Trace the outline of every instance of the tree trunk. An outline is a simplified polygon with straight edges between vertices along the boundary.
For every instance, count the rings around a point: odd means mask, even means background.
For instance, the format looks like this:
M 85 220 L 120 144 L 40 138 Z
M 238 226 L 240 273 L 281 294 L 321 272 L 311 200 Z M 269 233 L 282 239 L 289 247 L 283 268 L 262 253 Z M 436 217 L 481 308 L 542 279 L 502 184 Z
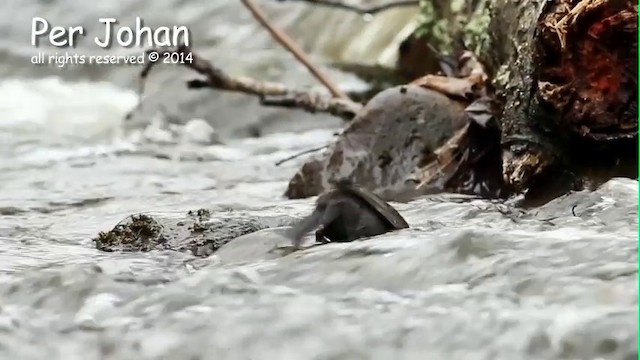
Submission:
M 637 177 L 637 3 L 616 0 L 548 1 L 531 1 L 519 3 L 501 0 L 495 3 L 502 10 L 494 17 L 490 29 L 496 50 L 503 43 L 500 53 L 495 52 L 491 58 L 506 70 L 495 77 L 504 81 L 498 85 L 505 99 L 501 120 L 502 128 L 503 172 L 507 185 L 517 192 L 528 190 L 533 193 L 548 191 L 548 186 L 559 179 L 578 180 L 578 186 L 585 180 L 597 184 L 613 176 Z

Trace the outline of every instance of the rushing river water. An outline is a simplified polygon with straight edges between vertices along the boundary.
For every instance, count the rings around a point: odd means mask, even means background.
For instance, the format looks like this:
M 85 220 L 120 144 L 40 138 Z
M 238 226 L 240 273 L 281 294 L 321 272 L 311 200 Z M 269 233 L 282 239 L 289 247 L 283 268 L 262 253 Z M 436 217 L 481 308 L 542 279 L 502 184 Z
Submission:
M 594 192 L 575 192 L 527 213 L 502 204 L 443 194 L 395 205 L 412 228 L 360 242 L 322 246 L 282 258 L 249 257 L 237 263 L 221 263 L 217 256 L 195 260 L 189 255 L 174 252 L 100 253 L 91 241 L 99 231 L 108 230 L 127 215 L 143 212 L 181 213 L 201 208 L 223 209 L 264 216 L 301 216 L 311 210 L 314 199 L 290 201 L 281 196 L 304 157 L 276 167 L 273 163 L 296 152 L 328 143 L 342 123 L 328 116 L 259 107 L 254 98 L 211 91 L 185 92 L 183 80 L 194 77 L 189 71 L 167 67 L 155 70 L 144 106 L 129 122 L 122 119 L 138 102 L 134 82 L 139 66 L 34 66 L 29 59 L 39 51 L 100 53 L 87 40 L 76 49 L 32 48 L 29 44 L 31 17 L 40 16 L 62 26 L 84 25 L 89 33 L 99 31 L 98 17 L 113 16 L 128 23 L 138 15 L 150 24 L 186 24 L 191 28 L 197 50 L 230 72 L 285 82 L 300 87 L 317 86 L 311 77 L 258 26 L 238 2 L 218 0 L 114 1 L 101 2 L 6 0 L 0 5 L 0 75 L 0 359 L 350 359 L 637 359 L 638 314 L 638 182 L 615 178 Z M 410 8 L 371 22 L 342 12 L 312 9 L 299 4 L 262 2 L 274 20 L 298 38 L 317 60 L 360 56 L 363 62 L 385 61 L 395 34 L 405 30 Z M 359 88 L 366 86 L 352 76 L 327 69 L 344 87 Z M 203 118 L 215 128 L 218 141 L 206 136 L 196 118 Z M 113 48 L 112 53 L 138 52 Z

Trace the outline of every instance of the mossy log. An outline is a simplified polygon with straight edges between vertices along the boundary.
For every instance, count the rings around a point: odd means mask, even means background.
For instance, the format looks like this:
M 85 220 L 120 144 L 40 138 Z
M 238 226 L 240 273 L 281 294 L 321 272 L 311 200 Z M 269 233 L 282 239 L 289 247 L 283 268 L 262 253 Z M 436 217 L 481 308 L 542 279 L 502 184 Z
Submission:
M 201 209 L 178 215 L 166 214 L 157 215 L 153 214 L 138 214 L 127 217 L 109 231 L 100 233 L 94 240 L 97 250 L 109 252 L 145 252 L 155 250 L 166 250 L 184 252 L 200 257 L 207 257 L 237 237 L 256 232 L 260 230 L 292 224 L 299 219 L 293 217 L 285 216 L 255 216 L 230 212 Z
M 445 51 L 456 51 L 459 39 L 487 65 L 499 105 L 496 114 L 500 129 L 498 139 L 501 156 L 493 157 L 497 164 L 482 163 L 484 167 L 501 167 L 503 193 L 514 194 L 526 192 L 529 197 L 553 196 L 571 189 L 588 185 L 595 186 L 615 176 L 637 178 L 638 171 L 637 132 L 637 3 L 621 0 L 536 0 L 524 1 L 498 0 L 448 1 L 424 0 L 422 4 L 423 24 L 399 49 L 398 67 L 406 76 L 416 76 L 437 71 L 438 57 L 426 43 Z M 286 194 L 289 198 L 316 195 L 325 184 L 324 178 L 335 176 L 326 165 L 329 157 L 336 153 L 335 149 L 322 158 L 309 161 L 292 180 Z M 381 171 L 360 159 L 364 157 L 354 153 L 342 159 L 352 170 L 342 169 L 338 177 L 356 178 Z M 427 122 L 420 128 L 395 126 L 396 117 L 379 120 L 377 131 L 385 131 L 399 139 L 409 136 L 408 131 L 422 131 L 431 124 Z M 410 151 L 397 153 L 391 160 L 410 163 L 416 154 Z M 427 119 L 441 123 L 444 117 L 459 124 L 460 118 L 444 112 Z M 366 182 L 362 185 L 372 188 L 386 188 L 389 184 L 378 181 L 374 183 Z M 293 188 L 305 181 L 310 186 L 304 193 Z M 398 178 L 404 178 L 410 171 L 396 167 L 402 171 L 393 173 Z M 369 150 L 376 154 L 384 151 L 375 144 Z M 399 111 L 401 103 L 390 106 Z M 341 147 L 339 139 L 334 147 Z
M 516 48 L 509 60 L 511 72 L 505 89 L 506 101 L 502 117 L 503 170 L 506 181 L 517 192 L 529 189 L 533 192 L 540 192 L 557 178 L 572 182 L 585 180 L 597 184 L 619 175 L 637 178 L 637 20 L 637 5 L 627 1 L 584 0 L 573 4 L 569 1 L 541 2 L 537 8 L 530 9 L 534 31 L 517 36 L 527 40 L 526 47 Z
M 471 18 L 462 30 L 469 44 L 493 70 L 494 84 L 502 101 L 500 114 L 503 176 L 510 192 L 519 193 L 527 190 L 531 193 L 548 192 L 550 184 L 562 185 L 557 190 L 564 191 L 567 186 L 583 185 L 585 180 L 596 185 L 614 176 L 637 177 L 637 33 L 638 11 L 637 2 L 617 0 L 537 0 L 518 2 L 507 0 L 473 1 L 460 8 L 457 18 L 462 14 L 489 15 L 490 21 L 476 21 L 479 25 L 486 24 L 486 29 L 470 29 Z M 481 33 L 487 36 L 475 36 Z

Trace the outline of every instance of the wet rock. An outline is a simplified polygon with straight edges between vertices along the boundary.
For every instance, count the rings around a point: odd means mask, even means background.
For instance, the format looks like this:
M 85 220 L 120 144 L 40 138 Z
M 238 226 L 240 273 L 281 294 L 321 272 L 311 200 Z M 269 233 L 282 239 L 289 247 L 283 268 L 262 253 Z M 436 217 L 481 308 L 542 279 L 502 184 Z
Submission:
M 299 248 L 303 237 L 307 232 L 319 227 L 315 234 L 317 242 L 323 243 L 328 241 L 339 242 L 347 242 L 362 238 L 376 236 L 391 231 L 410 227 L 403 217 L 392 207 L 376 195 L 362 188 L 344 181 L 336 184 L 336 188 L 320 196 L 317 201 L 313 213 L 295 225 L 287 235 L 292 239 L 294 248 Z
M 623 214 L 638 214 L 638 181 L 622 178 L 615 178 L 597 188 L 571 192 L 563 196 L 559 197 L 531 211 L 540 219 L 547 219 L 559 225 L 563 223 L 578 222 L 593 222 L 600 223 L 603 228 L 612 231 L 619 231 L 623 229 L 637 229 L 638 223 L 636 216 L 629 219 L 620 216 Z M 527 202 L 523 200 L 521 206 L 528 206 Z M 568 217 L 560 216 L 561 213 Z
M 103 251 L 134 251 L 169 250 L 185 252 L 189 252 L 196 256 L 205 257 L 210 255 L 229 242 L 237 237 L 270 227 L 284 225 L 292 222 L 294 218 L 278 217 L 260 217 L 224 212 L 214 212 L 204 209 L 189 211 L 186 216 L 154 215 L 133 215 L 123 220 L 110 231 L 102 232 L 94 239 L 97 249 Z
M 209 123 L 202 119 L 192 119 L 185 124 L 183 130 L 183 137 L 188 141 L 195 144 L 205 145 L 220 144 L 221 142 L 218 134 L 215 130 Z
M 464 112 L 464 105 L 438 92 L 412 85 L 394 87 L 383 91 L 373 97 L 322 157 L 309 160 L 291 180 L 285 194 L 289 198 L 304 198 L 317 195 L 330 188 L 329 184 L 340 179 L 347 179 L 365 188 L 383 191 L 391 189 L 399 191 L 406 186 L 407 180 L 416 168 L 434 159 L 434 151 L 442 145 L 468 122 Z
M 160 144 L 175 144 L 175 136 L 172 131 L 165 116 L 161 113 L 156 113 L 151 119 L 150 123 L 146 126 L 142 132 L 132 137 L 133 140 L 137 142 L 144 142 Z

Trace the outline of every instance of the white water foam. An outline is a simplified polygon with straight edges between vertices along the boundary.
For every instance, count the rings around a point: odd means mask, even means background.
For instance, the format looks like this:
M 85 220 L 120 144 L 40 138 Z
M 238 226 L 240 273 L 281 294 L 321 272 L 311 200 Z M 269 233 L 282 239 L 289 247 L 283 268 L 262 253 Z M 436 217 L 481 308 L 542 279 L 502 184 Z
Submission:
M 120 128 L 124 117 L 137 103 L 137 95 L 132 91 L 120 88 L 105 82 L 90 83 L 86 82 L 68 82 L 55 77 L 51 77 L 36 80 L 24 79 L 8 79 L 0 82 L 0 111 L 3 115 L 3 120 L 0 124 L 0 131 L 40 133 L 47 137 L 59 136 L 86 139 L 90 139 L 105 133 L 111 133 L 115 130 Z

